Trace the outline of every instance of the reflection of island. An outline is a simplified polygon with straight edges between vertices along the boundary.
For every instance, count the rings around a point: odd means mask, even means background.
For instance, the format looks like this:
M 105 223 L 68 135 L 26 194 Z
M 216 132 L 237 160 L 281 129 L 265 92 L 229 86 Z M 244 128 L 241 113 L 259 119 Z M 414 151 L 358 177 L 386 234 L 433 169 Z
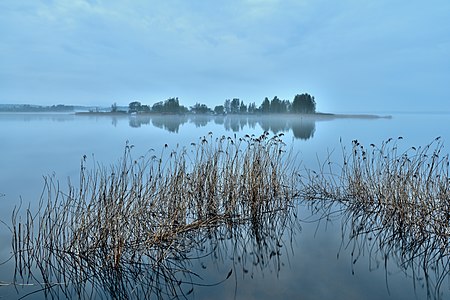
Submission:
M 168 131 L 177 133 L 182 125 L 187 123 L 191 123 L 198 127 L 206 127 L 210 122 L 214 122 L 214 124 L 223 125 L 227 131 L 238 132 L 243 130 L 246 126 L 253 129 L 258 125 L 265 131 L 271 132 L 275 134 L 292 130 L 294 137 L 300 139 L 306 140 L 312 138 L 314 134 L 316 118 L 309 116 L 296 116 L 290 115 L 281 117 L 277 116 L 241 116 L 237 115 L 221 116 L 195 115 L 138 115 L 129 117 L 129 126 L 136 128 L 150 124 L 154 126 Z
M 292 130 L 294 137 L 298 139 L 306 140 L 314 136 L 315 128 L 315 123 L 316 119 L 309 117 L 291 117 L 287 118 L 264 118 L 259 122 L 262 128 L 266 131 L 271 131 L 275 134 Z
M 304 120 L 298 120 L 297 122 L 293 122 L 292 125 L 292 129 L 294 137 L 298 139 L 306 140 L 313 137 L 314 136 L 315 128 L 315 121 L 306 119 Z
M 169 115 L 171 116 L 163 115 L 134 115 L 129 118 L 129 123 L 130 127 L 138 128 L 144 125 L 149 125 L 150 123 L 154 126 L 171 132 L 177 133 L 181 125 L 186 123 L 189 120 L 187 116 L 181 115 Z
M 87 113 L 78 115 L 85 115 L 99 117 L 105 117 L 109 116 L 115 118 L 123 117 L 129 119 L 129 126 L 135 128 L 150 124 L 154 126 L 171 132 L 178 133 L 181 126 L 188 123 L 194 124 L 197 128 L 206 126 L 211 122 L 218 125 L 223 125 L 225 130 L 235 132 L 241 131 L 246 127 L 253 129 L 258 125 L 265 131 L 275 134 L 292 131 L 293 136 L 297 139 L 307 140 L 313 137 L 316 129 L 315 124 L 318 121 L 323 121 L 341 118 L 352 118 L 375 119 L 380 118 L 379 116 L 369 115 L 354 115 L 316 114 L 276 114 L 254 115 L 211 115 L 201 114 L 197 115 L 193 114 L 178 115 L 164 114 L 139 114 L 135 115 L 121 114 L 97 114 Z

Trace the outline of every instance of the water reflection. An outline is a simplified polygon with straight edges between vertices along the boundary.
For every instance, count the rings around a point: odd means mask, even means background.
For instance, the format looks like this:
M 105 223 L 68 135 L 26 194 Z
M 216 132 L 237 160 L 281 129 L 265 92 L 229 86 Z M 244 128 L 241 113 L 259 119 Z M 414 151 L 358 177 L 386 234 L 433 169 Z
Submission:
M 411 236 L 396 220 L 390 220 L 393 222 L 379 221 L 380 211 L 366 207 L 343 202 L 324 200 L 309 201 L 305 202 L 308 208 L 313 212 L 316 222 L 331 222 L 338 219 L 341 224 L 341 231 L 342 241 L 338 256 L 350 255 L 352 274 L 355 274 L 355 267 L 357 263 L 368 262 L 370 272 L 380 269 L 384 270 L 386 286 L 389 293 L 390 279 L 393 270 L 402 272 L 406 278 L 411 278 L 416 296 L 425 291 L 427 299 L 443 299 L 448 298 L 450 265 L 448 240 L 442 240 L 438 238 L 427 236 L 427 234 Z
M 352 251 L 352 260 L 354 264 L 362 257 L 364 253 L 368 253 L 368 257 L 371 263 L 371 268 L 385 268 L 388 273 L 388 266 L 394 264 L 398 269 L 403 271 L 405 275 L 413 280 L 414 287 L 420 287 L 426 290 L 428 298 L 437 299 L 442 299 L 442 284 L 448 277 L 450 270 L 448 241 L 439 241 L 419 236 L 412 238 L 397 224 L 378 224 L 376 221 L 376 212 L 371 212 L 359 207 L 349 207 L 345 214 L 345 221 L 344 234 L 349 237 L 348 246 L 355 250 Z M 387 284 L 389 288 L 389 280 Z
M 37 209 L 17 207 L 12 214 L 12 246 L 15 265 L 14 284 L 25 282 L 31 286 L 31 294 L 42 292 L 42 297 L 92 299 L 100 298 L 123 299 L 185 298 L 200 287 L 221 284 L 237 272 L 262 274 L 267 268 L 276 267 L 270 271 L 280 272 L 282 264 L 280 258 L 299 228 L 294 209 L 296 171 L 284 160 L 285 146 L 278 135 L 271 138 L 265 133 L 258 137 L 233 138 L 224 136 L 214 139 L 211 134 L 200 139 L 200 143 L 156 157 L 153 151 L 136 159 L 131 156 L 132 145 L 127 144 L 123 158 L 109 169 L 98 165 L 88 170 L 86 156 L 82 158 L 78 189 L 69 184 L 67 191 L 61 190 L 56 177 L 46 177 L 42 195 Z M 213 257 L 216 272 L 231 257 L 234 264 L 216 280 L 210 278 L 206 261 Z
M 398 273 L 393 280 L 390 272 L 399 273 L 396 265 L 405 267 L 397 257 L 402 255 L 402 249 L 409 250 L 406 246 L 398 248 L 392 241 L 383 241 L 392 231 L 389 227 L 385 227 L 386 231 L 383 237 L 381 229 L 366 237 L 362 231 L 357 236 L 350 236 L 354 227 L 358 230 L 358 222 L 363 224 L 370 214 L 365 217 L 360 217 L 359 221 L 352 224 L 350 217 L 350 210 L 347 215 L 342 213 L 336 216 L 337 221 L 333 224 L 339 232 L 341 219 L 347 221 L 343 230 L 344 237 L 339 262 L 344 267 L 336 270 L 331 266 L 336 260 L 336 253 L 340 244 L 340 232 L 336 233 L 333 227 L 333 234 L 324 233 L 324 238 L 321 231 L 317 233 L 317 239 L 303 239 L 311 234 L 304 224 L 302 234 L 297 236 L 298 243 L 293 246 L 292 253 L 296 252 L 287 263 L 284 251 L 289 247 L 289 238 L 290 228 L 286 226 L 284 232 L 272 231 L 272 234 L 285 234 L 281 239 L 281 243 L 288 241 L 281 249 L 276 247 L 277 239 L 271 238 L 270 230 L 259 230 L 269 237 L 265 238 L 258 238 L 261 242 L 261 247 L 256 243 L 257 239 L 251 228 L 249 221 L 237 230 L 227 232 L 228 228 L 226 224 L 219 225 L 197 236 L 191 235 L 195 241 L 192 248 L 187 253 L 181 252 L 179 256 L 173 255 L 171 261 L 167 261 L 167 264 L 152 265 L 152 260 L 139 264 L 124 266 L 123 271 L 113 274 L 109 274 L 102 268 L 87 269 L 80 272 L 92 278 L 96 276 L 97 280 L 104 280 L 106 286 L 113 292 L 122 296 L 126 293 L 120 294 L 119 290 L 127 290 L 126 286 L 131 288 L 133 284 L 141 289 L 140 293 L 159 293 L 164 297 L 174 289 L 178 291 L 178 296 L 184 298 L 183 293 L 188 298 L 206 299 L 211 298 L 211 294 L 201 297 L 214 288 L 202 288 L 201 283 L 206 285 L 220 283 L 212 296 L 221 295 L 216 298 L 227 299 L 232 298 L 235 276 L 238 276 L 238 299 L 245 299 L 245 293 L 241 292 L 246 289 L 250 293 L 269 294 L 277 289 L 279 298 L 284 296 L 281 291 L 297 289 L 289 294 L 293 297 L 283 297 L 295 299 L 298 294 L 303 293 L 305 297 L 321 299 L 333 297 L 310 297 L 315 294 L 308 289 L 320 290 L 322 286 L 332 294 L 336 294 L 336 299 L 350 299 L 339 294 L 343 290 L 347 290 L 349 295 L 358 289 L 362 291 L 369 286 L 373 290 L 385 292 L 385 287 L 383 271 L 385 264 L 384 254 L 388 254 L 386 273 L 387 283 L 392 293 L 391 297 L 398 299 L 402 297 L 410 299 L 415 297 L 402 296 L 412 293 L 411 280 Z M 160 147 L 161 139 L 156 143 L 149 142 L 147 132 L 160 132 L 168 137 L 167 131 L 186 133 L 183 127 L 187 125 L 191 128 L 195 125 L 200 126 L 205 123 L 205 118 L 196 123 L 188 119 L 175 122 L 176 127 L 166 126 L 167 122 L 158 120 L 153 124 L 152 118 L 145 124 L 135 124 L 150 130 L 137 130 L 129 125 L 129 121 L 134 117 L 122 116 L 114 117 L 110 116 L 88 117 L 68 116 L 62 119 L 69 121 L 56 127 L 52 116 L 46 117 L 37 116 L 32 126 L 23 126 L 23 131 L 17 130 L 12 134 L 12 129 L 15 124 L 11 122 L 3 126 L 6 134 L 2 137 L 6 141 L 3 148 L 5 160 L 1 164 L 5 171 L 5 178 L 16 178 L 17 186 L 9 183 L 13 181 L 4 179 L 5 186 L 0 188 L 0 193 L 5 192 L 9 196 L 0 198 L 5 205 L 9 202 L 18 201 L 18 197 L 9 201 L 10 190 L 20 190 L 24 193 L 23 186 L 27 186 L 28 194 L 39 195 L 41 191 L 41 165 L 51 166 L 50 170 L 60 165 L 62 170 L 68 169 L 67 162 L 75 160 L 77 168 L 80 155 L 85 154 L 95 153 L 97 157 L 110 153 L 115 146 L 114 141 L 119 141 L 120 145 L 127 139 L 132 138 L 135 144 L 147 142 L 146 147 Z M 436 123 L 434 118 L 418 121 L 416 117 L 411 122 L 405 122 L 401 119 L 397 123 L 389 122 L 378 122 L 367 127 L 366 122 L 356 123 L 339 122 L 327 125 L 336 126 L 336 132 L 353 137 L 363 136 L 367 139 L 374 140 L 385 138 L 387 134 L 400 132 L 404 134 L 416 137 L 415 144 L 421 144 L 420 137 L 428 139 L 431 133 L 442 131 L 445 126 L 445 122 Z M 429 264 L 425 272 L 420 269 L 420 259 L 413 264 L 416 268 L 415 274 L 423 274 L 415 280 L 419 295 L 425 291 L 420 287 L 430 285 L 430 295 L 437 295 L 447 288 L 446 297 L 449 291 L 446 284 L 449 272 L 443 270 L 448 270 L 447 263 L 443 260 L 438 264 L 439 274 L 434 269 L 433 265 Z M 232 122 L 234 130 L 239 130 L 246 126 L 258 129 L 262 121 L 257 118 L 244 118 L 244 121 L 233 119 L 229 117 L 222 117 L 206 118 L 210 130 L 215 131 L 219 127 L 219 131 L 227 125 L 230 132 Z M 45 156 L 35 157 L 36 149 L 45 149 L 49 145 L 64 145 L 65 148 L 57 149 L 64 159 L 55 162 L 52 152 Z M 95 293 L 105 295 L 103 298 L 108 298 L 109 290 L 103 290 L 102 284 L 95 285 L 87 281 L 81 292 L 87 294 L 94 287 Z M 9 257 L 10 249 L 10 237 L 9 232 L 4 230 L 3 247 L 4 257 Z M 75 283 L 68 282 L 66 293 L 71 293 L 75 299 L 77 286 L 82 287 L 76 280 Z M 278 253 L 280 249 L 286 264 L 295 265 L 294 269 L 280 266 Z M 49 130 L 40 130 L 46 135 L 39 135 L 37 129 L 40 121 L 45 121 Z M 1 293 L 4 298 L 8 298 L 3 291 L 8 288 L 2 286 L 4 282 L 13 282 L 9 278 L 0 278 Z M 9 136 L 19 136 L 24 141 L 34 141 L 28 143 L 25 148 Z M 39 289 L 40 286 L 18 288 L 21 294 Z M 30 188 L 30 181 L 24 178 L 30 174 L 36 178 L 37 183 L 34 188 Z M 107 134 L 112 127 L 110 121 L 114 121 L 121 130 L 116 130 L 117 134 Z M 379 270 L 369 273 L 366 266 L 367 261 L 371 261 L 371 270 L 379 267 Z M 277 281 L 276 277 L 269 274 L 273 271 L 279 272 L 282 280 Z M 328 274 L 332 278 L 339 278 L 338 284 L 328 280 L 324 273 Z M 173 139 L 181 140 L 188 139 L 179 134 L 173 134 Z M 2 272 L 3 276 L 14 273 L 14 269 L 5 271 L 2 265 Z M 176 273 L 176 277 L 163 278 L 157 279 L 155 277 Z M 355 264 L 348 264 L 353 249 L 358 249 L 353 253 Z M 307 243 L 310 250 L 305 260 L 306 253 L 301 253 Z M 319 253 L 327 250 L 327 255 L 310 256 L 309 253 Z M 4 214 L 3 220 L 10 220 L 9 208 Z M 403 270 L 412 279 L 412 268 Z M 385 298 L 375 293 L 370 295 L 372 299 Z M 380 245 L 386 245 L 386 249 L 382 251 L 374 247 Z M 36 140 L 43 140 L 42 147 L 36 147 Z M 312 272 L 317 265 L 321 265 L 321 272 Z M 142 289 L 138 282 L 148 286 L 147 292 Z M 99 136 L 104 136 L 105 142 L 97 143 Z M 352 278 L 350 270 L 355 267 L 356 276 Z M 441 285 L 438 292 L 434 287 L 439 280 Z M 59 135 L 53 128 L 64 129 Z M 307 147 L 316 143 L 299 143 Z M 77 138 L 77 132 L 83 132 L 82 138 Z M 256 280 L 248 279 L 254 272 Z M 60 287 L 56 286 L 52 288 L 54 294 Z M 405 291 L 393 296 L 398 289 Z M 233 270 L 229 278 L 223 283 L 230 271 Z M 325 128 L 317 126 L 317 130 L 321 132 Z M 159 124 L 161 130 L 154 128 L 155 124 Z M 234 233 L 240 233 L 239 237 L 233 238 Z M 116 279 L 119 287 L 112 286 Z M 312 273 L 315 274 L 314 279 L 308 279 Z M 321 149 L 317 148 L 312 151 L 320 153 Z M 24 197 L 24 202 L 34 198 Z M 11 299 L 17 298 L 17 294 L 13 293 Z M 100 120 L 99 126 L 95 126 L 96 120 Z M 24 149 L 23 153 L 17 154 L 19 149 Z M 306 260 L 310 261 L 306 268 L 304 262 Z M 83 145 L 83 149 L 76 148 L 77 145 Z M 67 149 L 76 149 L 73 154 Z M 416 298 L 427 298 L 423 294 Z M 18 164 L 19 158 L 25 163 Z M 15 164 L 5 164 L 11 160 Z M 273 245 L 267 248 L 264 243 Z M 54 284 L 62 283 L 55 279 Z M 312 280 L 319 283 L 316 285 L 312 284 Z M 168 116 L 159 116 L 164 120 Z M 371 229 L 359 226 L 367 231 Z M 127 269 L 133 270 L 127 275 Z M 102 147 L 94 148 L 100 143 Z M 276 127 L 265 127 L 270 130 Z M 316 134 L 315 140 L 321 135 Z M 235 243 L 242 246 L 234 247 Z M 141 272 L 133 271 L 140 268 Z M 16 121 L 16 116 L 10 119 Z M 271 126 L 269 121 L 265 126 Z M 72 173 L 77 175 L 77 169 Z M 234 267 L 230 260 L 236 263 Z M 312 131 L 306 130 L 307 135 Z M 260 256 L 266 257 L 261 261 Z M 427 256 L 432 257 L 429 251 Z M 112 160 L 117 157 L 112 155 Z M 33 117 L 27 116 L 27 120 Z M 441 128 L 434 130 L 429 128 Z M 358 218 L 357 212 L 354 218 Z M 335 241 L 332 237 L 338 237 Z M 183 275 L 183 271 L 189 272 Z M 360 131 L 354 132 L 355 128 Z M 265 275 L 259 276 L 260 272 Z M 315 126 L 316 119 L 312 125 Z M 14 177 L 15 171 L 18 175 Z M 330 143 L 331 147 L 336 146 Z M 30 158 L 28 161 L 23 158 Z M 37 273 L 32 274 L 38 277 Z M 339 140 L 337 135 L 335 140 Z M 50 157 L 46 161 L 45 157 Z M 374 227 L 372 231 L 378 229 Z M 368 257 L 369 252 L 372 257 Z M 424 278 L 428 278 L 428 283 Z M 232 297 L 227 297 L 230 293 Z M 378 240 L 374 237 L 379 236 Z M 445 299 L 442 295 L 440 298 Z M 69 272 L 69 268 L 65 271 Z
M 201 115 L 138 115 L 116 114 L 80 114 L 76 115 L 72 114 L 22 114 L 12 113 L 10 114 L 1 114 L 0 120 L 39 121 L 74 121 L 77 119 L 86 118 L 97 121 L 101 119 L 110 118 L 111 123 L 114 127 L 118 126 L 119 121 L 126 121 L 131 128 L 138 128 L 151 125 L 173 133 L 178 133 L 181 127 L 186 124 L 193 124 L 198 128 L 205 127 L 212 123 L 218 125 L 222 125 L 226 131 L 238 132 L 243 130 L 246 127 L 254 129 L 259 125 L 263 131 L 267 131 L 276 134 L 282 132 L 287 132 L 292 130 L 293 136 L 298 139 L 307 140 L 313 138 L 316 130 L 316 122 L 325 121 L 330 121 L 336 118 L 352 118 L 375 119 L 379 117 L 375 116 L 364 116 L 306 115 L 229 115 L 223 116 Z
M 62 122 L 73 121 L 77 117 L 73 114 L 69 113 L 0 113 L 0 121 L 5 122 L 12 122 L 10 121 L 19 122 L 28 122 L 41 121 Z
M 47 299 L 59 299 L 62 295 L 66 298 L 89 299 L 105 298 L 110 299 L 182 299 L 191 298 L 197 289 L 219 285 L 228 280 L 232 280 L 241 273 L 253 277 L 254 273 L 263 274 L 267 269 L 278 274 L 282 269 L 281 256 L 292 247 L 292 239 L 300 226 L 292 209 L 268 211 L 254 219 L 236 222 L 232 221 L 211 223 L 208 227 L 186 233 L 176 244 L 183 247 L 176 248 L 169 244 L 165 247 L 150 249 L 145 253 L 126 253 L 132 257 L 114 266 L 107 264 L 110 253 L 99 253 L 94 257 L 84 257 L 80 253 L 49 252 L 50 256 L 28 261 L 18 261 L 16 265 L 15 282 L 27 282 L 20 293 L 26 292 L 24 297 L 41 292 L 41 297 Z M 233 264 L 221 274 L 216 273 L 231 259 Z M 218 280 L 210 279 L 211 272 Z
M 129 126 L 136 128 L 146 125 L 151 125 L 174 133 L 178 133 L 181 126 L 187 123 L 193 123 L 197 128 L 205 127 L 212 122 L 215 124 L 224 126 L 225 130 L 235 132 L 242 131 L 245 127 L 254 128 L 258 125 L 265 131 L 275 134 L 292 130 L 294 137 L 298 139 L 307 140 L 313 137 L 315 132 L 315 121 L 325 120 L 322 118 L 316 118 L 312 116 L 294 116 L 290 115 L 276 116 L 240 116 L 236 115 L 224 116 L 191 115 L 187 116 L 151 115 L 140 116 L 133 116 L 129 118 Z
M 162 116 L 155 116 L 151 118 L 150 118 L 152 125 L 159 128 L 166 130 L 170 132 L 178 133 L 180 126 L 184 124 L 189 120 L 186 116 L 173 116 L 169 118 Z M 147 118 L 144 119 L 147 120 Z

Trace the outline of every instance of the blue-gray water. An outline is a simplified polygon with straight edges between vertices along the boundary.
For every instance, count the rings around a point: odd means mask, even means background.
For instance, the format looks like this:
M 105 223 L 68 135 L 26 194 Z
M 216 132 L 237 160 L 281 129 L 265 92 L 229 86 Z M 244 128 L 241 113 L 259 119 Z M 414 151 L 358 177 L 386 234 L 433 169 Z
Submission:
M 330 152 L 335 160 L 341 159 L 341 144 L 351 148 L 351 140 L 357 139 L 367 146 L 371 143 L 378 144 L 391 137 L 403 136 L 399 146 L 403 147 L 426 145 L 438 136 L 442 136 L 445 152 L 449 153 L 450 133 L 448 129 L 449 114 L 396 114 L 391 118 L 373 119 L 355 118 L 324 120 L 291 120 L 287 117 L 255 118 L 199 118 L 179 117 L 170 120 L 168 116 L 147 118 L 100 116 L 80 116 L 65 114 L 0 114 L 0 196 L 1 205 L 0 220 L 10 226 L 11 212 L 17 204 L 36 206 L 43 187 L 43 175 L 55 175 L 64 187 L 68 178 L 76 179 L 79 174 L 80 162 L 83 155 L 105 165 L 115 163 L 121 156 L 127 141 L 135 146 L 133 152 L 138 156 L 146 153 L 151 148 L 162 149 L 166 143 L 171 147 L 186 146 L 211 132 L 216 136 L 229 135 L 261 134 L 265 129 L 270 132 L 285 133 L 284 141 L 293 148 L 303 166 L 316 168 L 318 160 L 324 160 Z M 397 267 L 395 260 L 388 261 L 386 270 L 384 261 L 374 261 L 367 251 L 353 264 L 351 253 L 353 248 L 342 245 L 341 221 L 338 217 L 329 222 L 314 223 L 314 216 L 306 222 L 302 221 L 311 214 L 305 207 L 299 206 L 300 229 L 293 232 L 292 241 L 286 236 L 279 261 L 270 262 L 265 268 L 256 268 L 243 264 L 236 268 L 236 255 L 227 247 L 222 251 L 223 257 L 208 257 L 199 262 L 193 262 L 189 265 L 203 276 L 203 284 L 212 284 L 225 278 L 229 270 L 235 265 L 235 271 L 229 279 L 213 287 L 196 287 L 187 298 L 204 299 L 229 299 L 235 297 L 239 299 L 400 299 L 427 298 L 427 288 L 423 287 L 423 282 L 413 280 L 411 269 L 405 272 Z M 38 289 L 38 285 L 18 287 L 18 294 L 10 283 L 13 279 L 14 260 L 0 265 L 0 297 L 14 299 Z M 11 234 L 5 225 L 0 225 L 0 261 L 6 261 L 11 255 Z M 450 296 L 448 275 L 439 288 L 443 298 Z M 42 298 L 42 294 L 38 293 L 29 297 L 35 299 Z

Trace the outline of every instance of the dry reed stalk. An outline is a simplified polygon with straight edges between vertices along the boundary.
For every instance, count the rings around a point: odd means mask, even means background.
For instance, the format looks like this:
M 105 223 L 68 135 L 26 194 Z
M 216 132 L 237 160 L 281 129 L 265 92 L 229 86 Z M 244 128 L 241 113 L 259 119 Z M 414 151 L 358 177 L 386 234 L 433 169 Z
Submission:
M 302 197 L 315 205 L 319 199 L 329 210 L 328 202 L 339 203 L 345 208 L 346 212 L 343 222 L 350 239 L 354 242 L 352 255 L 358 256 L 356 249 L 364 249 L 363 244 L 370 244 L 369 251 L 382 259 L 395 256 L 401 268 L 412 267 L 418 277 L 425 276 L 431 290 L 438 291 L 441 284 L 450 271 L 450 192 L 449 155 L 442 153 L 443 145 L 439 137 L 424 147 L 411 147 L 404 151 L 399 150 L 398 140 L 402 137 L 397 140 L 389 139 L 378 147 L 372 143 L 368 149 L 355 140 L 350 153 L 343 147 L 343 165 L 336 165 L 328 160 L 322 164 L 319 171 L 307 170 L 301 175 Z M 433 288 L 428 280 L 431 270 L 438 270 Z
M 225 137 L 215 138 L 210 134 L 187 148 L 176 149 L 169 153 L 164 150 L 159 158 L 151 152 L 146 156 L 135 160 L 130 153 L 133 146 L 127 144 L 122 160 L 108 168 L 96 164 L 89 172 L 86 156 L 82 159 L 78 189 L 69 182 L 68 192 L 63 193 L 56 178 L 46 177 L 38 211 L 25 210 L 26 218 L 22 218 L 20 207 L 14 210 L 12 217 L 13 229 L 13 249 L 16 263 L 17 277 L 30 281 L 34 268 L 38 267 L 45 291 L 50 291 L 55 282 L 74 285 L 77 296 L 84 295 L 86 284 L 100 290 L 103 285 L 111 296 L 130 297 L 124 289 L 114 284 L 114 279 L 126 286 L 136 284 L 136 280 L 147 281 L 149 289 L 140 293 L 176 295 L 180 291 L 174 266 L 183 274 L 190 274 L 179 262 L 200 243 L 195 234 L 206 229 L 225 227 L 231 232 L 241 224 L 249 224 L 255 238 L 261 241 L 266 227 L 287 223 L 281 221 L 292 208 L 292 202 L 296 195 L 296 173 L 291 156 L 285 154 L 285 145 L 278 134 L 271 138 L 265 133 L 258 137 Z

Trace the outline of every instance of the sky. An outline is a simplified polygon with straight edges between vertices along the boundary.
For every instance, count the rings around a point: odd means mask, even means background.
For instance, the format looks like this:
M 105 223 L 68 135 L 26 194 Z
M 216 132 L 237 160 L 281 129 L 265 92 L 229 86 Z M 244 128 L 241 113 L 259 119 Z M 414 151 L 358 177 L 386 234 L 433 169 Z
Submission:
M 326 112 L 450 111 L 450 0 L 384 0 L 371 1 L 357 0 L 328 1 L 322 0 L 228 0 L 224 1 L 188 0 L 139 0 L 133 1 L 111 0 L 1 0 L 0 5 L 0 103 L 24 103 L 45 105 L 64 104 L 109 106 L 113 103 L 126 106 L 133 100 L 149 105 L 176 96 L 184 106 L 191 106 L 198 102 L 213 107 L 222 104 L 225 99 L 239 98 L 246 103 L 255 102 L 258 106 L 265 97 L 292 100 L 296 94 L 309 93 L 316 98 L 317 110 Z

